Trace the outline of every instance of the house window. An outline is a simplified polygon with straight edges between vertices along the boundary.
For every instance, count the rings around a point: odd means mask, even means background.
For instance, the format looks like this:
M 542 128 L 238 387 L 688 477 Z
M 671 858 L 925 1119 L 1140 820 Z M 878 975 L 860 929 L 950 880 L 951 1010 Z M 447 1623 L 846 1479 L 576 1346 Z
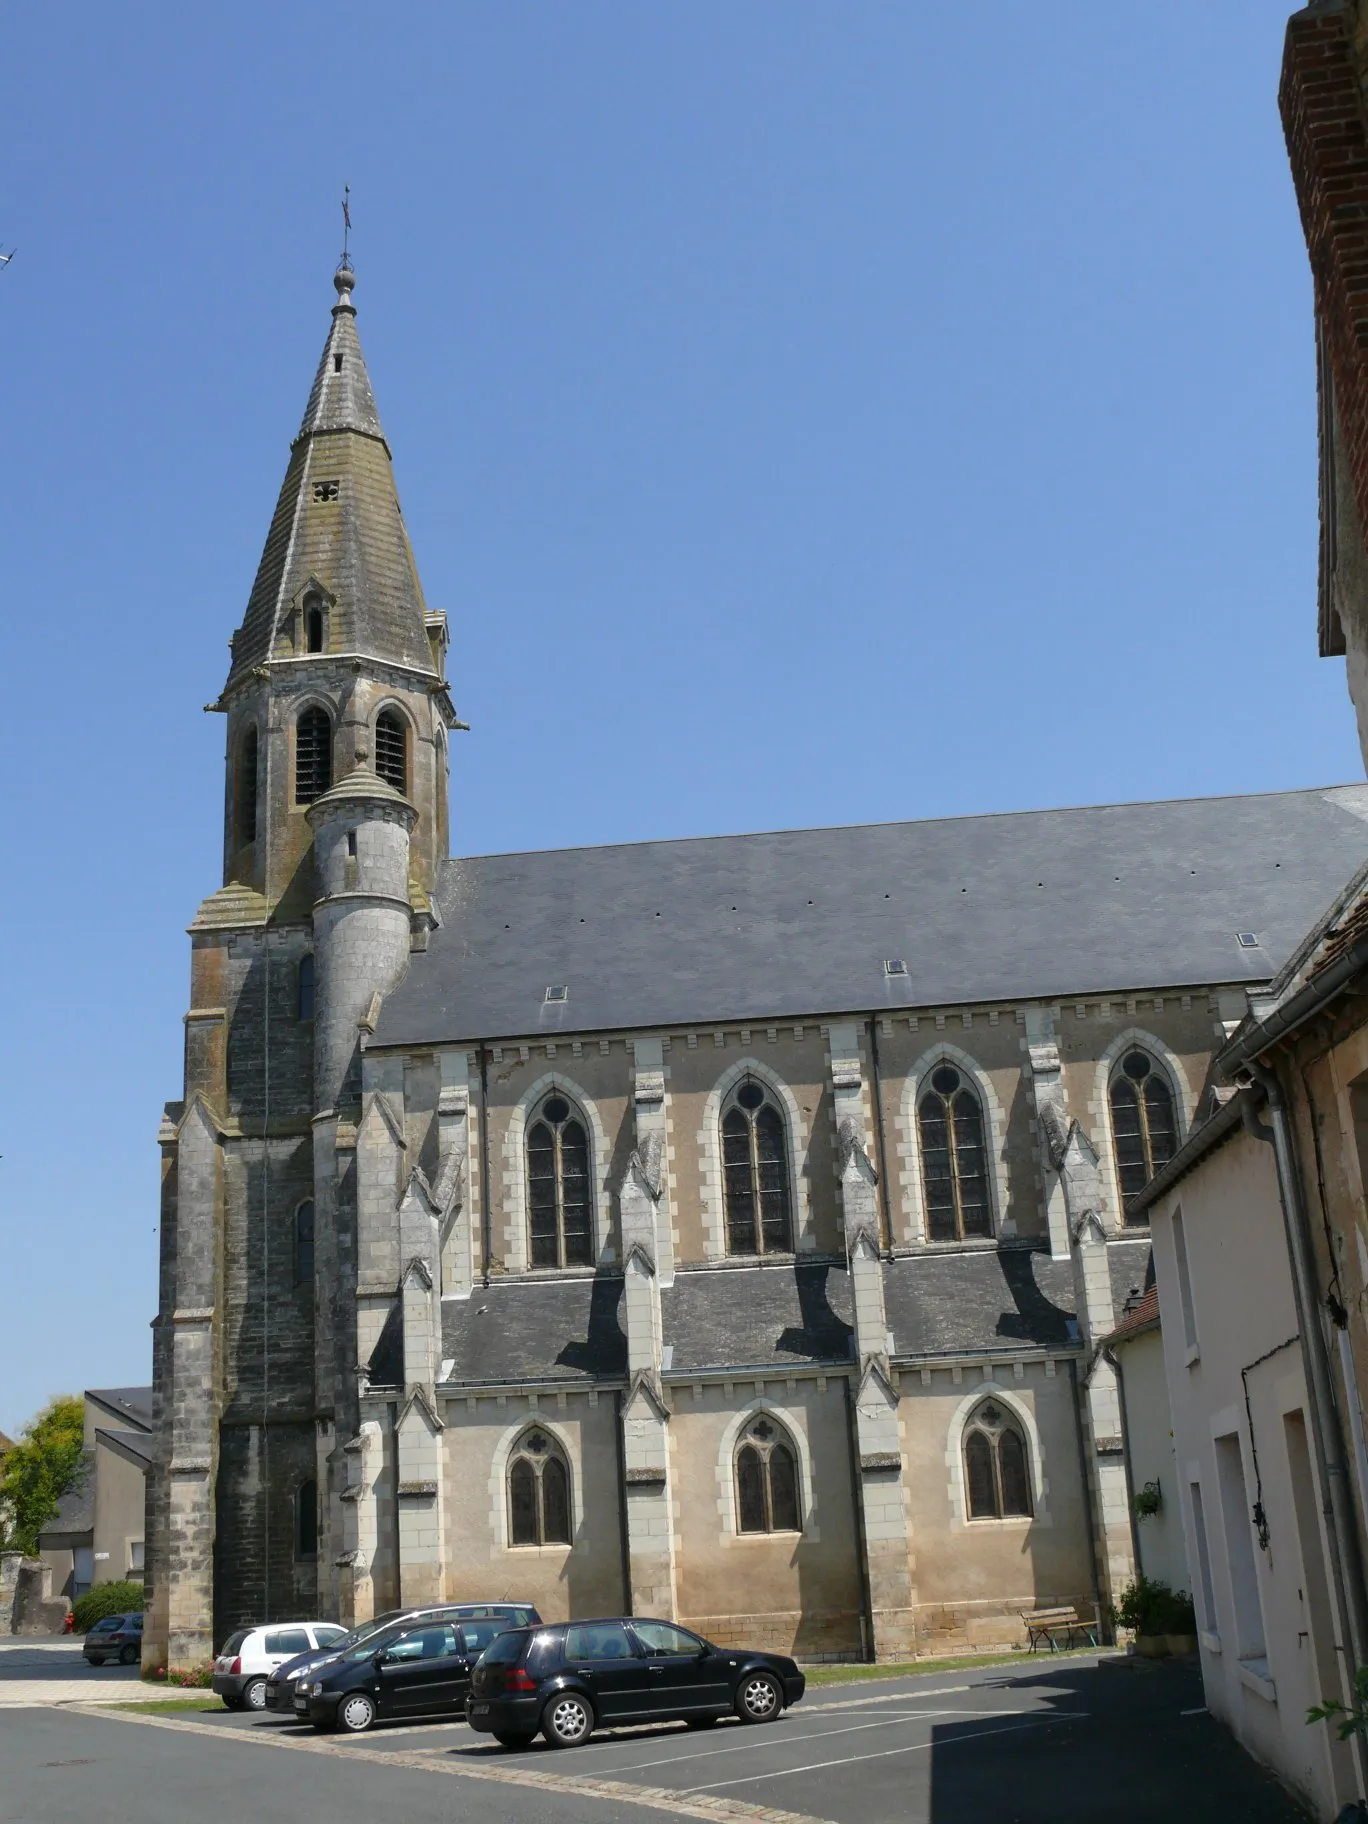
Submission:
M 375 739 L 376 770 L 381 779 L 403 794 L 407 790 L 406 739 L 406 727 L 400 715 L 391 710 L 385 710 L 377 717 Z
M 736 1451 L 735 1470 L 738 1532 L 745 1533 L 795 1532 L 801 1530 L 797 1453 L 790 1438 L 776 1422 L 764 1415 L 747 1426 Z
M 528 1130 L 526 1143 L 531 1263 L 533 1267 L 561 1267 L 593 1264 L 589 1147 L 585 1122 L 567 1098 L 558 1091 L 546 1096 Z
M 730 1254 L 748 1255 L 793 1251 L 786 1123 L 769 1090 L 757 1080 L 748 1076 L 734 1091 L 721 1121 L 727 1249 Z
M 522 1435 L 511 1457 L 508 1474 L 510 1541 L 513 1545 L 571 1544 L 569 1468 L 562 1452 L 545 1431 L 535 1428 Z
M 238 841 L 243 845 L 255 843 L 257 832 L 258 763 L 258 730 L 253 726 L 248 728 L 243 738 L 239 759 L 237 802 Z
M 296 996 L 296 1016 L 299 1021 L 313 1020 L 315 1004 L 315 958 L 311 953 L 300 959 L 297 973 Z
M 318 1550 L 318 1517 L 317 1486 L 315 1480 L 309 1479 L 302 1482 L 296 1491 L 295 1504 L 295 1534 L 296 1556 L 300 1558 L 315 1558 Z
M 1166 1077 L 1146 1052 L 1137 1048 L 1127 1052 L 1112 1077 L 1109 1092 L 1116 1163 L 1123 1201 L 1129 1202 L 1173 1155 L 1177 1145 L 1174 1097 Z
M 310 707 L 300 716 L 296 729 L 295 773 L 295 797 L 298 804 L 307 805 L 323 795 L 331 786 L 331 723 L 326 711 L 318 707 Z
M 966 1425 L 963 1444 L 968 1513 L 971 1519 L 994 1519 L 1031 1516 L 1032 1510 L 1027 1444 L 1016 1422 L 1001 1404 L 990 1399 L 976 1408 Z
M 143 1576 L 145 1569 L 145 1542 L 140 1540 L 129 1542 L 129 1567 L 130 1575 Z
M 325 617 L 323 604 L 318 597 L 310 597 L 305 601 L 303 613 L 304 620 L 305 650 L 309 653 L 321 653 L 325 646 Z
M 944 1061 L 932 1071 L 917 1105 L 927 1226 L 930 1239 L 940 1241 L 993 1235 L 983 1111 L 979 1096 L 962 1070 Z
M 315 1261 L 315 1207 L 312 1199 L 305 1199 L 297 1208 L 295 1214 L 294 1253 L 294 1282 L 297 1286 L 313 1284 Z

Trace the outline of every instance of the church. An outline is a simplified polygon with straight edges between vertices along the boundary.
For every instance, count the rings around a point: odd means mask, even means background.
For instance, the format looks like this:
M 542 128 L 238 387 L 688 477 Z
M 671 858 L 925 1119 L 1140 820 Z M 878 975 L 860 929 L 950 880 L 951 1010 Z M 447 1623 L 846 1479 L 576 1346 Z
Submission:
M 1368 786 L 450 859 L 448 622 L 425 602 L 357 332 L 353 270 L 343 262 L 328 334 L 218 700 L 226 731 L 222 882 L 193 917 L 183 1093 L 163 1113 L 160 1305 L 154 1324 L 155 1458 L 148 1480 L 146 1664 L 195 1665 L 238 1625 L 316 1614 L 352 1623 L 403 1603 L 505 1597 L 532 1600 L 546 1617 L 630 1612 L 674 1618 L 712 1638 L 825 1658 L 892 1660 L 1021 1640 L 1023 1612 L 1063 1604 L 1096 1616 L 1134 1573 L 1134 1518 L 1123 1450 L 1126 1405 L 1105 1341 L 1148 1282 L 1148 1219 L 1133 1200 L 1198 1118 L 1211 1057 L 1368 853 Z

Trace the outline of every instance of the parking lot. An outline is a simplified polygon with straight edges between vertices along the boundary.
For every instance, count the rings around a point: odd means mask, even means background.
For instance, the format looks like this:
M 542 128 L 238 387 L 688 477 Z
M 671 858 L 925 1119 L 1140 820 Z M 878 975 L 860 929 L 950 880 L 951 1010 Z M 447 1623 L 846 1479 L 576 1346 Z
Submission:
M 806 1700 L 773 1725 L 620 1730 L 574 1750 L 510 1752 L 456 1722 L 382 1726 L 360 1737 L 324 1736 L 274 1715 L 213 1713 L 119 1720 L 154 1723 L 134 1732 L 144 1764 L 180 1748 L 173 1737 L 193 1735 L 200 1750 L 234 1745 L 239 1778 L 242 1751 L 260 1747 L 272 1769 L 308 1762 L 306 1783 L 315 1796 L 340 1776 L 340 1790 L 359 1802 L 353 1814 L 344 1795 L 337 1816 L 365 1815 L 355 1776 L 367 1789 L 389 1769 L 406 1790 L 418 1774 L 442 1775 L 451 1815 L 450 1777 L 482 1783 L 481 1805 L 496 1786 L 500 1814 L 523 1794 L 533 1816 L 569 1814 L 539 1809 L 554 1794 L 597 1803 L 599 1818 L 667 1810 L 698 1816 L 756 1817 L 777 1812 L 839 1824 L 975 1824 L 979 1820 L 1037 1824 L 1199 1817 L 1206 1810 L 1254 1824 L 1288 1824 L 1302 1814 L 1204 1712 L 1196 1672 L 1175 1664 L 1073 1658 L 899 1680 L 814 1687 Z

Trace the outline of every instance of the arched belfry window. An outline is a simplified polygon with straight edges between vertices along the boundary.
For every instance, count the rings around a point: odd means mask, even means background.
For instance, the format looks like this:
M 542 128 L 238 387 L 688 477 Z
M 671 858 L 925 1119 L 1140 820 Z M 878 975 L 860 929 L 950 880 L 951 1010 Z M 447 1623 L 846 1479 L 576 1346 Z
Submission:
M 239 755 L 236 803 L 238 839 L 242 845 L 254 843 L 257 836 L 259 741 L 257 728 L 251 725 L 244 734 Z
M 526 1143 L 531 1265 L 538 1268 L 593 1264 L 593 1247 L 589 1145 L 585 1120 L 565 1095 L 555 1090 L 543 1099 L 528 1127 Z
M 326 622 L 323 602 L 316 596 L 310 596 L 304 603 L 303 611 L 305 651 L 309 653 L 321 653 L 325 647 Z
M 545 1430 L 535 1427 L 522 1435 L 510 1457 L 508 1471 L 509 1539 L 513 1546 L 571 1543 L 571 1514 L 569 1468 L 561 1449 Z
M 975 1408 L 966 1425 L 963 1446 L 968 1513 L 971 1519 L 1029 1517 L 1032 1513 L 1031 1493 L 1026 1440 L 1015 1419 L 1001 1403 L 990 1398 Z
M 296 1018 L 302 1022 L 314 1019 L 315 1005 L 315 960 L 313 954 L 309 953 L 302 957 L 298 965 L 296 984 Z
M 736 1449 L 735 1468 L 738 1531 L 742 1533 L 770 1533 L 802 1530 L 797 1451 L 782 1426 L 765 1414 L 752 1421 L 743 1432 Z
M 313 802 L 330 789 L 332 768 L 332 729 L 329 715 L 321 707 L 313 706 L 305 710 L 299 718 L 296 729 L 295 770 L 295 797 L 298 804 L 305 805 Z
M 931 1240 L 955 1240 L 970 1237 L 990 1237 L 993 1231 L 983 1108 L 977 1091 L 963 1071 L 947 1061 L 934 1067 L 918 1099 L 918 1122 L 928 1234 Z
M 381 779 L 401 793 L 407 792 L 407 735 L 406 726 L 401 716 L 393 710 L 383 710 L 377 718 L 375 733 L 375 769 Z
M 1128 1202 L 1144 1188 L 1150 1177 L 1173 1156 L 1177 1146 L 1177 1130 L 1173 1092 L 1164 1072 L 1144 1050 L 1133 1048 L 1124 1054 L 1110 1081 L 1109 1093 L 1116 1163 L 1123 1200 Z
M 785 1119 L 772 1093 L 759 1079 L 748 1076 L 734 1089 L 722 1114 L 721 1130 L 728 1253 L 745 1255 L 793 1251 L 792 1216 Z

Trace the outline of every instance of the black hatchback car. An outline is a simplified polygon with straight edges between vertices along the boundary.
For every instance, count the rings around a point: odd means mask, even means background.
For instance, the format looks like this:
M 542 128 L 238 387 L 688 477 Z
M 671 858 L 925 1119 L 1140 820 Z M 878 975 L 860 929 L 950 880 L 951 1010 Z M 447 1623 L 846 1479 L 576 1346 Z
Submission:
M 772 1721 L 805 1694 L 805 1676 L 792 1659 L 767 1652 L 719 1647 L 672 1623 L 638 1618 L 613 1618 L 506 1632 L 495 1640 L 475 1666 L 466 1703 L 467 1723 L 511 1748 L 528 1747 L 539 1729 L 550 1746 L 560 1748 L 583 1744 L 597 1727 L 679 1720 L 698 1727 L 730 1714 L 755 1725 Z
M 534 1625 L 540 1621 L 539 1613 L 531 1603 L 502 1602 L 456 1603 L 389 1611 L 359 1626 L 326 1648 L 305 1653 L 287 1661 L 270 1674 L 265 1690 L 265 1703 L 268 1710 L 292 1712 L 297 1718 L 308 1717 L 307 1689 L 321 1667 L 329 1666 L 348 1649 L 393 1630 L 398 1624 L 416 1625 L 421 1622 L 498 1619 L 503 1627 Z
M 402 1624 L 353 1645 L 299 1683 L 310 1720 L 318 1730 L 358 1733 L 370 1728 L 378 1719 L 430 1715 L 461 1716 L 473 1664 L 506 1627 L 501 1619 L 434 1620 Z

